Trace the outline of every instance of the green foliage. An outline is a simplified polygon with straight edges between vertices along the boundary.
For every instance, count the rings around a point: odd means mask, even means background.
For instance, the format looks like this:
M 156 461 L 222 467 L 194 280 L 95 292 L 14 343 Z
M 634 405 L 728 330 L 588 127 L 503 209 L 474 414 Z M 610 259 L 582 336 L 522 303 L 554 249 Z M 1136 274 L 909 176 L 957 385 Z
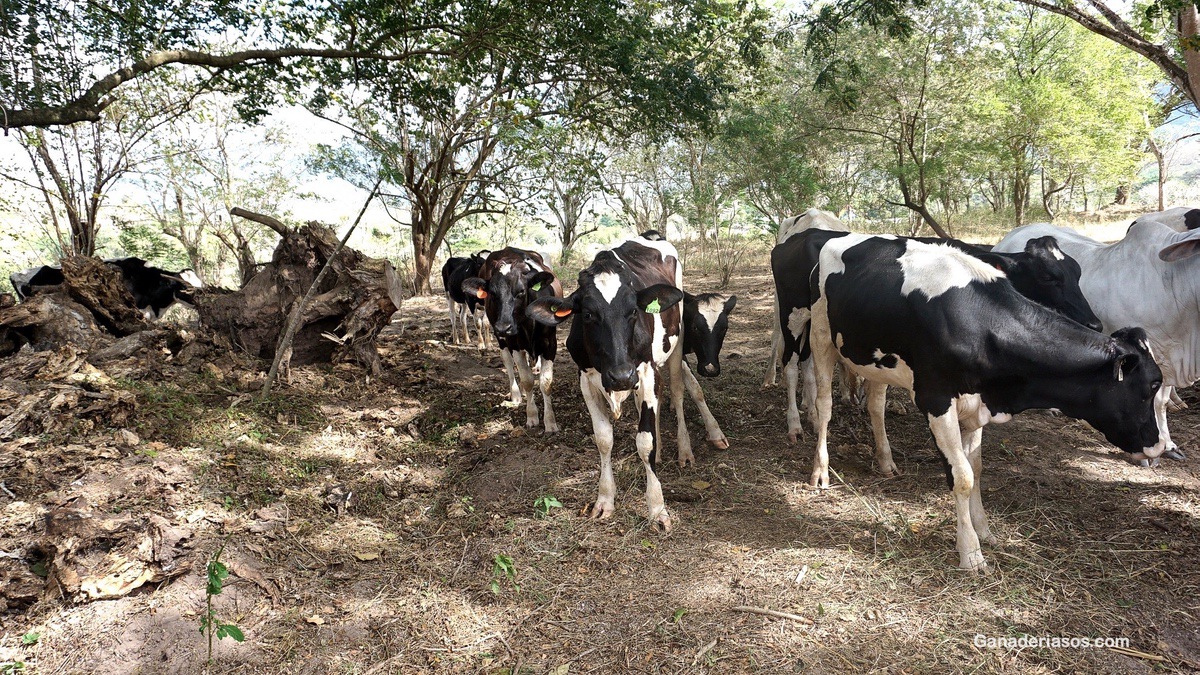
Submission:
M 240 628 L 234 624 L 222 623 L 219 619 L 213 606 L 213 598 L 222 593 L 225 579 L 229 576 L 229 571 L 225 564 L 219 561 L 228 539 L 227 539 L 208 562 L 206 566 L 206 584 L 205 588 L 206 606 L 204 613 L 200 616 L 199 629 L 201 634 L 207 636 L 207 645 L 208 663 L 212 662 L 213 641 L 214 636 L 218 639 L 230 638 L 238 642 L 244 641 L 245 637 Z
M 557 498 L 552 495 L 543 495 L 535 500 L 534 507 L 538 514 L 543 517 L 547 516 L 552 509 L 557 508 L 562 508 L 562 504 Z
M 520 591 L 520 587 L 516 580 L 516 571 L 515 564 L 512 558 L 505 554 L 496 554 L 493 559 L 492 579 L 489 585 L 490 590 L 495 594 L 499 594 L 501 589 L 501 582 L 506 581 L 511 584 L 515 590 Z
M 36 632 L 26 632 L 21 639 L 21 644 L 27 646 L 35 645 L 40 641 L 40 633 Z

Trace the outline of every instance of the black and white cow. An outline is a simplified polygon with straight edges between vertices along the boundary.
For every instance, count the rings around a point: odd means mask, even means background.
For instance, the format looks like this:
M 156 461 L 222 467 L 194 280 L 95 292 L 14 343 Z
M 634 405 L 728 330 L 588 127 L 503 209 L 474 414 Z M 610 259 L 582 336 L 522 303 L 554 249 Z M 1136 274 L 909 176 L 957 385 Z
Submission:
M 204 285 L 192 269 L 185 269 L 176 273 L 149 265 L 144 259 L 133 257 L 121 258 L 105 259 L 105 263 L 121 274 L 127 289 L 133 298 L 134 304 L 150 320 L 160 318 L 165 311 L 177 302 L 189 306 L 193 305 L 195 291 Z M 43 288 L 61 285 L 65 280 L 60 266 L 40 266 L 10 275 L 10 280 L 18 297 L 23 300 Z
M 529 306 L 528 314 L 538 321 L 553 326 L 575 316 L 565 345 L 580 370 L 580 387 L 589 412 L 601 463 L 598 497 L 590 509 L 591 517 L 603 519 L 613 515 L 616 491 L 611 462 L 613 435 L 611 418 L 619 417 L 623 403 L 632 391 L 639 415 L 635 444 L 646 471 L 646 494 L 649 521 L 665 532 L 671 528 L 671 517 L 665 506 L 655 469 L 659 448 L 659 398 L 663 369 L 667 369 L 672 389 L 672 403 L 678 421 L 679 464 L 694 462 L 683 412 L 682 392 L 685 383 L 705 418 L 710 441 L 727 448 L 728 444 L 706 406 L 698 383 L 682 360 L 682 270 L 676 250 L 669 242 L 639 237 L 597 254 L 590 266 L 579 272 L 579 286 L 569 297 L 538 300 Z
M 543 298 L 562 298 L 561 284 L 539 253 L 511 247 L 489 253 L 476 276 L 466 278 L 461 285 L 465 293 L 484 301 L 484 308 L 508 375 L 512 405 L 526 404 L 527 427 L 538 427 L 539 415 L 533 390 L 535 374 L 538 378 L 544 404 L 543 427 L 546 434 L 559 431 L 551 402 L 554 360 L 557 348 L 556 328 L 530 320 L 525 311 L 528 304 Z
M 460 343 L 458 325 L 462 325 L 461 344 L 470 344 L 468 316 L 475 325 L 479 347 L 484 350 L 490 342 L 485 331 L 485 312 L 478 310 L 484 303 L 473 294 L 466 293 L 462 287 L 463 281 L 477 275 L 490 251 L 481 251 L 469 257 L 450 257 L 443 266 L 441 271 L 444 289 L 446 293 L 451 326 L 452 341 L 456 344 Z
M 717 377 L 721 371 L 719 357 L 728 328 L 728 317 L 736 305 L 737 296 L 728 297 L 715 293 L 704 293 L 694 296 L 685 292 L 683 303 L 683 355 L 694 354 L 697 360 L 697 371 L 702 375 L 708 377 Z
M 58 286 L 64 283 L 64 278 L 61 267 L 43 265 L 10 274 L 10 282 L 19 301 L 23 301 L 42 289 L 53 286 Z
M 998 270 L 954 248 L 893 237 L 812 231 L 796 236 L 807 256 L 792 272 L 809 280 L 806 295 L 781 298 L 781 318 L 789 324 L 785 334 L 785 359 L 798 358 L 811 350 L 815 375 L 814 425 L 818 435 L 811 483 L 828 486 L 828 426 L 832 409 L 831 386 L 833 367 L 839 360 L 873 385 L 892 385 L 911 389 L 916 406 L 927 416 L 936 443 L 948 463 L 957 512 L 957 548 L 962 569 L 977 571 L 987 569 L 979 541 L 994 543 L 979 496 L 981 427 L 1031 408 L 1053 408 L 1088 422 L 1121 450 L 1156 458 L 1166 447 L 1155 420 L 1154 400 L 1163 378 L 1149 351 L 1145 332 L 1138 328 L 1123 328 L 1106 337 L 1021 296 Z
M 1166 413 L 1176 388 L 1188 386 L 1200 379 L 1200 230 L 1187 228 L 1187 214 L 1191 209 L 1181 208 L 1139 217 L 1128 229 L 1124 239 L 1110 244 L 1092 239 L 1070 229 L 1046 223 L 1031 224 L 1013 230 L 997 244 L 996 250 L 1009 251 L 1018 249 L 1032 238 L 1054 236 L 1066 252 L 1077 260 L 1082 269 L 1080 288 L 1108 330 L 1124 325 L 1138 325 L 1145 329 L 1166 384 L 1156 404 L 1159 425 L 1168 440 L 1167 458 L 1183 459 L 1184 455 L 1170 438 Z

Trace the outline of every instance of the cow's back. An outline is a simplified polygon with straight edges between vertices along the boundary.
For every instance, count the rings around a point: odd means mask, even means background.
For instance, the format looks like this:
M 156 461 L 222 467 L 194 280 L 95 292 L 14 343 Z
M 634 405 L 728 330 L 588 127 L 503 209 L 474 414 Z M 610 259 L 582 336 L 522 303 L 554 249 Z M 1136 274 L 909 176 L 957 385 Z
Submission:
M 832 213 L 815 208 L 810 208 L 805 213 L 785 219 L 782 223 L 777 234 L 777 244 L 784 242 L 801 232 L 811 229 L 818 229 L 839 232 L 849 232 L 849 228 Z

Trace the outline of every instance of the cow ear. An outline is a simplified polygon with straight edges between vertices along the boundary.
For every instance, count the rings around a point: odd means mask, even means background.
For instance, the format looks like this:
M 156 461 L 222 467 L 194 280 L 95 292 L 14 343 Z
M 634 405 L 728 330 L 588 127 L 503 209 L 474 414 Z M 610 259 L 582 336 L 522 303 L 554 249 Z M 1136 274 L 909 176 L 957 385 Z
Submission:
M 1123 381 L 1124 377 L 1136 368 L 1140 362 L 1141 355 L 1137 353 L 1129 353 L 1118 356 L 1114 362 L 1114 377 L 1118 382 Z
M 724 307 L 724 313 L 728 314 L 732 312 L 736 305 L 737 300 L 737 296 L 733 295 L 725 302 Z
M 461 286 L 465 294 L 481 299 L 487 299 L 486 282 L 478 277 L 470 277 L 463 280 Z
M 982 252 L 975 254 L 978 259 L 1004 273 L 1005 275 L 1009 275 L 1016 265 L 1012 259 L 1006 256 L 995 253 L 987 252 Z
M 637 306 L 646 313 L 657 314 L 677 304 L 683 300 L 684 292 L 670 284 L 657 284 L 639 291 L 637 295 Z
M 574 312 L 574 296 L 565 298 L 551 297 L 539 299 L 527 305 L 526 310 L 526 315 L 535 321 L 548 326 L 556 326 L 572 316 Z
M 532 277 L 529 283 L 529 289 L 539 296 L 548 294 L 554 295 L 553 283 L 556 279 L 555 275 L 550 272 L 543 271 L 538 273 Z
M 1175 262 L 1190 258 L 1200 253 L 1200 234 L 1194 231 L 1184 232 L 1172 237 L 1173 242 L 1160 249 L 1158 255 L 1161 260 L 1167 262 Z

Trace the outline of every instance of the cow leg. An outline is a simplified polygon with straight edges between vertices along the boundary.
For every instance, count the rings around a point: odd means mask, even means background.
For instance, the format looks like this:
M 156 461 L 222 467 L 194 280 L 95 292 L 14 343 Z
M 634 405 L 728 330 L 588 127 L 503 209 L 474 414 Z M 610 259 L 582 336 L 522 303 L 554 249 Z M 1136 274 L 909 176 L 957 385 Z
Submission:
M 1167 407 L 1167 412 L 1178 412 L 1189 407 L 1181 398 L 1178 394 L 1177 388 L 1173 387 L 1170 387 L 1169 400 Z
M 1167 417 L 1167 410 L 1174 387 L 1165 386 L 1160 388 L 1154 400 L 1154 408 L 1159 431 L 1160 440 L 1164 440 L 1166 450 L 1162 453 L 1162 457 L 1178 460 L 1186 458 L 1170 436 Z M 1142 466 L 1156 465 L 1157 463 L 1140 457 Z
M 795 445 L 803 436 L 803 429 L 800 414 L 798 409 L 797 394 L 799 375 L 798 355 L 792 355 L 788 362 L 783 369 L 788 402 L 787 419 L 789 441 Z
M 707 405 L 704 393 L 699 382 L 690 369 L 686 361 L 682 361 L 682 372 L 685 384 L 689 395 L 699 410 L 706 429 L 707 440 L 720 450 L 729 448 L 729 443 Z
M 458 343 L 457 325 L 456 323 L 457 315 L 455 305 L 456 304 L 447 292 L 446 298 L 447 300 L 448 310 L 451 326 L 450 334 L 452 343 Z
M 547 434 L 557 433 L 559 429 L 551 402 L 551 391 L 553 380 L 553 372 L 554 364 L 553 360 L 539 357 L 540 367 L 539 382 L 544 404 L 544 413 L 543 417 L 544 431 Z
M 986 514 L 983 507 L 981 495 L 982 469 L 981 443 L 982 439 L 982 427 L 969 431 L 962 431 L 961 435 L 962 447 L 968 458 L 975 479 L 969 501 L 971 520 L 979 540 L 991 547 L 997 547 L 997 539 L 990 531 Z
M 490 324 L 482 308 L 477 308 L 476 323 L 477 321 L 477 329 L 480 336 L 479 345 L 481 349 L 487 349 L 491 347 L 492 341 L 492 334 Z
M 510 387 L 510 397 L 511 405 L 516 406 L 522 404 L 522 399 L 521 390 L 518 384 L 513 354 L 507 349 L 502 348 L 500 351 L 502 361 L 504 364 Z
M 649 522 L 658 530 L 665 533 L 670 531 L 672 526 L 670 515 L 665 506 L 660 483 L 655 472 L 658 447 L 659 430 L 658 419 L 658 389 L 655 370 L 652 363 L 644 363 L 638 366 L 639 376 L 638 385 L 635 391 L 635 401 L 639 412 L 638 431 L 635 437 L 636 448 L 646 472 L 646 495 Z
M 777 368 L 781 365 L 783 348 L 783 338 L 781 329 L 777 317 L 774 323 L 771 341 L 770 352 L 766 367 L 764 372 L 763 387 L 775 386 L 777 380 Z M 776 300 L 776 310 L 774 316 L 779 317 L 778 304 L 778 300 Z
M 537 427 L 539 423 L 539 415 L 533 390 L 534 386 L 534 378 L 529 361 L 530 354 L 523 350 L 518 350 L 512 354 L 519 377 L 519 387 L 526 406 L 527 419 L 526 427 L 530 428 Z
M 685 419 L 683 398 L 685 388 L 683 382 L 683 355 L 681 345 L 677 344 L 673 352 L 669 355 L 667 360 L 670 382 L 672 407 L 675 413 L 677 421 L 677 435 L 678 449 L 677 460 L 680 467 L 696 464 Z
M 812 415 L 811 423 L 817 434 L 817 442 L 814 457 L 814 465 L 809 484 L 813 488 L 829 488 L 828 457 L 828 425 L 831 418 L 832 406 L 832 381 L 836 358 L 833 346 L 826 329 L 825 334 L 818 338 L 816 329 L 813 331 L 811 364 L 807 367 L 812 369 L 815 387 L 815 393 L 809 408 Z
M 888 437 L 886 433 L 885 418 L 887 384 L 873 382 L 866 382 L 866 400 L 875 442 L 875 457 L 877 471 L 887 476 L 893 476 L 901 474 L 894 462 Z
M 988 568 L 980 547 L 979 538 L 974 528 L 971 510 L 971 497 L 976 487 L 975 475 L 970 461 L 964 452 L 960 433 L 956 403 L 952 401 L 947 411 L 939 416 L 927 414 L 930 426 L 938 447 L 947 460 L 951 468 L 956 512 L 956 547 L 960 557 L 960 568 L 974 572 L 986 572 Z
M 462 326 L 463 338 L 462 344 L 467 345 L 471 344 L 469 329 L 468 315 L 469 311 L 467 306 L 465 303 L 459 306 L 459 318 Z
M 580 372 L 580 388 L 592 421 L 593 437 L 600 455 L 600 474 L 597 498 L 588 511 L 592 519 L 606 519 L 615 511 L 615 500 L 616 488 L 612 470 L 611 455 L 613 444 L 613 431 L 608 409 L 605 404 L 605 400 L 599 372 L 593 369 Z

